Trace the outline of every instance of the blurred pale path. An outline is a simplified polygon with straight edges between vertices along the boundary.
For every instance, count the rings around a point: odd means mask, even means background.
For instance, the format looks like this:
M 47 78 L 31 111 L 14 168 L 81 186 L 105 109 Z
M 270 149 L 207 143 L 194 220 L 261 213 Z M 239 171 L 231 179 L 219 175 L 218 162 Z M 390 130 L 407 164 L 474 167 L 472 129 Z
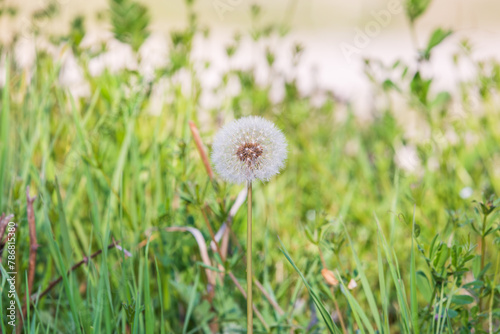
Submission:
M 262 7 L 262 24 L 283 22 L 291 27 L 289 35 L 276 46 L 277 64 L 285 74 L 290 65 L 290 50 L 296 41 L 306 48 L 297 74 L 300 88 L 306 94 L 317 85 L 333 90 L 339 96 L 359 100 L 361 110 L 368 108 L 370 103 L 368 85 L 362 71 L 362 57 L 374 57 L 388 63 L 400 58 L 412 63 L 415 59 L 415 46 L 404 14 L 401 10 L 397 13 L 377 20 L 377 13 L 388 12 L 391 1 L 371 0 L 357 0 L 353 1 L 327 0 L 300 1 L 296 0 L 257 1 L 235 0 L 197 0 L 195 6 L 201 24 L 210 27 L 212 33 L 210 39 L 197 45 L 195 55 L 213 61 L 214 71 L 203 80 L 209 85 L 215 85 L 219 79 L 217 69 L 222 71 L 229 66 L 223 50 L 236 31 L 244 33 L 251 29 L 250 6 L 255 3 Z M 422 18 L 418 20 L 416 27 L 416 40 L 419 47 L 423 47 L 434 29 L 440 27 L 453 29 L 455 34 L 440 45 L 432 60 L 432 68 L 427 69 L 437 73 L 434 89 L 451 89 L 456 80 L 464 79 L 472 74 L 473 69 L 462 63 L 459 71 L 448 61 L 451 54 L 457 52 L 459 42 L 465 38 L 471 40 L 474 58 L 500 57 L 500 0 L 435 0 Z M 96 33 L 110 28 L 96 21 L 96 13 L 107 9 L 107 1 L 89 0 L 85 1 L 69 0 L 56 0 L 60 5 L 62 19 L 47 23 L 44 29 L 50 31 L 65 29 L 75 15 L 84 13 L 88 18 L 86 26 L 89 31 Z M 186 10 L 183 0 L 167 1 L 148 0 L 142 2 L 148 6 L 153 20 L 151 27 L 153 34 L 166 34 L 170 29 L 186 26 Z M 44 5 L 48 0 L 24 0 L 17 22 L 0 20 L 0 35 L 4 41 L 11 27 L 23 24 L 31 11 Z M 355 46 L 360 31 L 366 31 L 367 27 L 375 28 L 373 33 L 357 51 L 346 56 L 345 45 Z M 252 50 L 260 46 L 249 43 L 247 51 L 236 62 L 239 67 L 265 60 L 254 59 L 254 55 L 263 53 Z M 227 4 L 221 10 L 220 3 Z
M 286 18 L 295 29 L 348 28 L 358 24 L 363 24 L 366 20 L 370 20 L 370 11 L 381 9 L 387 6 L 388 1 L 380 0 L 355 0 L 351 1 L 333 0 L 314 0 L 310 1 L 288 0 L 259 1 L 237 0 L 219 1 L 228 4 L 232 7 L 221 19 L 215 8 L 218 1 L 210 0 L 198 0 L 195 5 L 200 14 L 200 20 L 211 25 L 227 25 L 239 27 L 249 26 L 250 21 L 248 8 L 252 4 L 257 4 L 262 7 L 265 19 L 282 20 L 292 11 L 291 17 Z M 432 2 L 431 6 L 419 23 L 420 27 L 431 27 L 438 24 L 453 27 L 457 29 L 469 28 L 480 29 L 491 29 L 498 28 L 500 24 L 500 2 L 495 0 L 437 0 Z M 145 0 L 141 2 L 150 8 L 155 22 L 154 27 L 158 29 L 165 29 L 175 25 L 183 25 L 185 16 L 185 6 L 183 0 Z M 71 0 L 56 0 L 61 6 L 62 15 L 67 19 L 81 13 L 90 14 L 107 8 L 107 0 L 89 0 L 85 1 Z M 22 10 L 29 12 L 46 4 L 49 0 L 22 0 Z M 396 28 L 404 26 L 404 17 L 399 17 L 390 28 Z M 5 2 L 20 5 L 17 0 L 8 0 Z

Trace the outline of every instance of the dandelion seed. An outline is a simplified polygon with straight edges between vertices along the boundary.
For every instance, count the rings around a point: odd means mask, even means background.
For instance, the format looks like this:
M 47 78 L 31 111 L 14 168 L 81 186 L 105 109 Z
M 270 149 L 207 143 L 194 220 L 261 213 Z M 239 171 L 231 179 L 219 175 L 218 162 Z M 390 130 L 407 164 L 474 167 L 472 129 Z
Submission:
M 249 116 L 232 122 L 222 128 L 215 138 L 213 145 L 212 159 L 216 171 L 225 181 L 236 183 L 251 182 L 256 179 L 267 181 L 273 176 L 277 174 L 284 166 L 287 153 L 287 143 L 283 134 L 272 122 L 268 121 L 261 117 Z M 240 138 L 242 141 L 234 142 L 231 138 Z

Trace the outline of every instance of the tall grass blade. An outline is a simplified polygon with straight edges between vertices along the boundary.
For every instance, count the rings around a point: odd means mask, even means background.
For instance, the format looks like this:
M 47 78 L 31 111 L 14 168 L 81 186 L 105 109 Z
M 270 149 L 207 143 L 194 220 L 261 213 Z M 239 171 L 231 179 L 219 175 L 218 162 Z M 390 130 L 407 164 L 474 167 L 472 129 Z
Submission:
M 357 324 L 361 333 L 365 333 L 364 327 L 366 328 L 370 334 L 374 334 L 375 332 L 366 314 L 344 283 L 339 276 L 339 281 L 341 285 L 341 290 L 348 302 L 350 306 Z
M 162 287 L 161 281 L 160 274 L 156 257 L 155 258 L 155 267 L 157 275 L 157 279 L 158 291 L 159 297 L 158 295 L 160 306 L 160 333 L 163 334 L 165 333 L 166 327 L 164 317 L 164 308 L 163 304 Z
M 295 264 L 289 255 L 285 247 L 279 238 L 279 240 L 282 248 L 281 249 L 282 252 L 298 274 L 299 274 L 306 287 L 307 288 L 312 299 L 316 307 L 320 313 L 326 325 L 329 332 L 333 334 L 339 334 L 341 333 L 337 326 L 334 323 L 329 313 L 314 290 L 313 290 L 302 273 Z
M 420 330 L 419 326 L 417 293 L 416 280 L 415 255 L 414 249 L 415 229 L 415 215 L 416 205 L 414 205 L 412 228 L 411 256 L 410 254 L 411 261 L 410 276 L 411 303 L 411 308 L 413 331 L 415 334 L 419 334 Z
M 390 333 L 389 328 L 389 315 L 388 306 L 390 302 L 389 296 L 386 290 L 386 282 L 385 278 L 383 262 L 382 258 L 380 240 L 380 235 L 377 238 L 377 250 L 378 272 L 379 276 L 380 296 L 382 305 L 382 309 L 384 321 L 384 327 L 383 333 Z
M 149 244 L 150 240 L 148 240 L 145 251 L 144 274 L 144 293 L 145 313 L 145 317 L 146 333 L 150 334 L 154 334 L 154 314 L 152 310 L 152 305 L 150 288 L 149 271 L 148 254 L 149 248 Z
M 60 188 L 58 179 L 56 176 L 55 181 L 55 185 L 57 197 L 58 205 L 59 221 L 63 247 L 64 248 L 65 258 L 68 261 L 71 257 L 72 249 L 71 251 L 70 240 L 71 242 L 67 221 L 65 211 L 63 206 L 63 202 L 62 197 L 60 192 Z
M 390 250 L 381 228 L 380 223 L 376 215 L 375 214 L 375 219 L 377 223 L 378 229 L 379 239 L 381 240 L 381 244 L 384 251 L 386 261 L 389 266 L 389 270 L 396 290 L 396 294 L 399 306 L 401 311 L 400 312 L 402 323 L 405 332 L 410 332 L 411 326 L 409 318 L 408 306 L 407 306 L 404 287 L 402 286 L 402 282 L 397 264 L 395 264 L 396 260 L 393 259 L 391 250 Z
M 182 334 L 186 334 L 190 318 L 194 308 L 196 302 L 197 292 L 196 292 L 199 281 L 200 275 L 200 271 L 197 266 L 195 281 L 193 285 L 186 315 L 184 322 L 184 323 Z
M 48 235 L 46 239 L 49 243 L 49 247 L 53 257 L 56 261 L 59 272 L 63 279 L 63 284 L 66 294 L 70 308 L 74 323 L 75 329 L 74 329 L 77 333 L 81 333 L 81 328 L 80 319 L 76 302 L 74 297 L 73 292 L 67 273 L 67 269 L 64 263 L 62 254 L 59 247 L 55 241 L 51 231 L 47 231 Z M 50 223 L 45 226 L 50 226 Z
M 363 290 L 365 293 L 372 315 L 379 330 L 382 328 L 379 311 L 372 291 L 361 262 L 358 257 L 351 238 L 344 223 L 342 223 L 347 237 L 348 239 L 351 250 L 356 263 L 356 267 L 362 282 Z

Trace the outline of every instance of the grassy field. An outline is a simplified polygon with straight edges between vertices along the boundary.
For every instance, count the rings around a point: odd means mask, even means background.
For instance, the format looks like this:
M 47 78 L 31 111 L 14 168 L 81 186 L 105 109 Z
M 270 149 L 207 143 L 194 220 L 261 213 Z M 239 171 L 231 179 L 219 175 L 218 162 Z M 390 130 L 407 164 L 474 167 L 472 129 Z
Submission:
M 15 300 L 18 333 L 246 333 L 246 290 L 245 253 L 246 210 L 243 186 L 228 184 L 211 175 L 211 166 L 203 163 L 203 154 L 209 155 L 214 134 L 223 125 L 241 116 L 258 115 L 274 122 L 286 135 L 289 151 L 285 170 L 267 183 L 255 182 L 253 196 L 254 331 L 260 333 L 496 333 L 500 327 L 500 216 L 498 212 L 500 188 L 500 65 L 496 60 L 474 61 L 473 49 L 466 40 L 449 63 L 471 65 L 475 73 L 468 81 L 456 83 L 455 92 L 433 90 L 434 75 L 428 69 L 435 47 L 451 33 L 437 28 L 427 39 L 427 47 L 415 54 L 418 64 L 384 64 L 375 59 L 365 60 L 365 71 L 374 89 L 373 111 L 370 120 L 359 120 L 351 103 L 319 88 L 306 97 L 299 92 L 294 72 L 285 83 L 285 97 L 278 103 L 268 98 L 276 71 L 272 40 L 285 31 L 282 27 L 258 21 L 259 7 L 251 7 L 255 23 L 250 35 L 268 47 L 265 56 L 271 73 L 266 83 L 257 82 L 254 70 L 229 70 L 213 93 L 222 97 L 219 108 L 200 108 L 205 91 L 200 81 L 205 65 L 191 61 L 193 38 L 210 33 L 199 26 L 189 1 L 185 29 L 172 31 L 167 61 L 149 76 L 137 69 L 107 67 L 97 74 L 89 70 L 93 61 L 107 52 L 103 43 L 86 49 L 80 45 L 86 29 L 83 21 L 75 19 L 68 35 L 46 37 L 53 45 L 64 45 L 57 54 L 73 55 L 82 72 L 86 94 L 78 95 L 64 79 L 67 68 L 47 48 L 38 50 L 33 66 L 24 69 L 9 45 L 1 46 L 0 181 L 0 211 L 12 217 L 0 220 L 1 264 L 1 333 L 12 333 L 8 307 Z M 116 39 L 129 45 L 134 55 L 147 36 L 148 9 L 128 0 L 113 0 L 106 18 L 112 24 Z M 408 0 L 407 16 L 414 24 L 425 11 L 428 1 Z M 166 97 L 159 113 L 152 113 L 155 91 L 161 86 Z M 237 36 L 225 51 L 229 60 L 238 51 L 241 39 Z M 290 51 L 296 64 L 300 63 L 303 49 L 298 45 Z M 37 14 L 57 20 L 57 11 L 46 10 Z M 16 293 L 9 295 L 12 276 Z M 226 93 L 238 85 L 237 93 Z

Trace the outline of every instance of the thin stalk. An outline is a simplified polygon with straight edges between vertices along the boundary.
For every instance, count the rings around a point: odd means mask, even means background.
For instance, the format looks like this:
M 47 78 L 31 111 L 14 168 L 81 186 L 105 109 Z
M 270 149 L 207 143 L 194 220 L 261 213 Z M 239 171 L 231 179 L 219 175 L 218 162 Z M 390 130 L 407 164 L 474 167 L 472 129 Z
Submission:
M 495 289 L 492 289 L 490 298 L 489 313 L 489 334 L 493 334 L 493 316 L 492 316 L 494 296 L 495 294 Z M 496 286 L 497 279 L 499 271 L 500 259 L 500 255 L 497 255 L 497 259 L 495 272 L 493 282 L 493 287 Z
M 481 239 L 481 272 L 483 271 L 485 262 L 486 243 L 485 241 L 486 227 L 487 219 L 487 215 L 485 214 L 483 218 L 482 230 Z M 478 306 L 479 308 L 479 313 L 483 312 L 482 311 L 482 293 L 484 289 L 484 285 L 481 289 Z
M 252 184 L 249 180 L 247 184 L 248 189 L 247 198 L 247 206 L 248 204 L 247 213 L 247 333 L 252 334 L 253 332 L 253 314 L 252 307 L 253 303 L 252 292 L 252 232 Z
M 485 237 L 486 227 L 487 215 L 484 215 L 483 219 L 481 241 L 481 272 L 484 268 L 485 252 Z

